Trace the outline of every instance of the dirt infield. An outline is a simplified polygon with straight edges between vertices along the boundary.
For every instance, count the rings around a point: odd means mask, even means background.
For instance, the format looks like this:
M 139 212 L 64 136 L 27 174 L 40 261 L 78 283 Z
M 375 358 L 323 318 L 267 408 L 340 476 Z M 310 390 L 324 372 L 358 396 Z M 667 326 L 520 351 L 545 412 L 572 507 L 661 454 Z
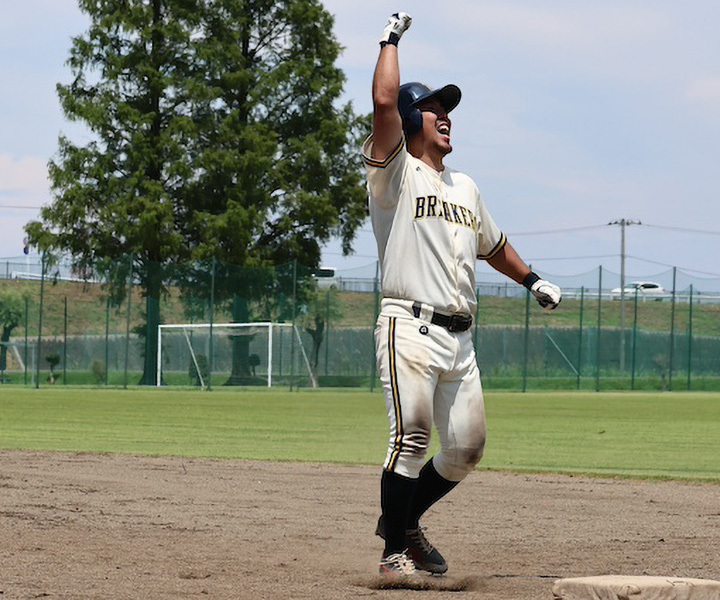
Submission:
M 458 598 L 492 600 L 552 600 L 551 587 L 556 578 L 615 573 L 720 579 L 717 548 L 720 543 L 720 485 L 590 479 L 576 477 L 476 472 L 425 518 L 429 536 L 451 564 L 448 578 L 431 579 L 427 591 L 379 590 L 374 575 L 382 544 L 373 534 L 378 511 L 378 467 L 86 454 L 1 451 L 0 456 L 0 599 L 153 600 L 186 598 L 249 599 L 436 598 Z

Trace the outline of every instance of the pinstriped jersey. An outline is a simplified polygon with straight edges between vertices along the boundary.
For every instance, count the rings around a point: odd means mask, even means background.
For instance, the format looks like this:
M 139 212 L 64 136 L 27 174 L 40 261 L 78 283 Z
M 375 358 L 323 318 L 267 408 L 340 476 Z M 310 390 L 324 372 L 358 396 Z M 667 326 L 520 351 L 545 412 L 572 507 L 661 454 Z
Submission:
M 385 160 L 371 159 L 372 139 L 370 135 L 363 147 L 363 158 L 366 166 L 370 213 L 381 265 L 383 297 L 424 302 L 443 312 L 474 314 L 476 306 L 475 285 L 475 258 L 487 259 L 497 254 L 506 242 L 506 237 L 499 229 L 486 209 L 476 185 L 470 177 L 448 168 L 439 172 L 407 152 L 404 138 Z

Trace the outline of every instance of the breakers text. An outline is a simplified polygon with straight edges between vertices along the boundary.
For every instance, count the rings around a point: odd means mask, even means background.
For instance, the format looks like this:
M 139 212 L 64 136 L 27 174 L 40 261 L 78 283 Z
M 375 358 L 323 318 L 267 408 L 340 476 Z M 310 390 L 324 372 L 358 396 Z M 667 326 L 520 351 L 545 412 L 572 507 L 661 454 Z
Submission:
M 468 227 L 474 230 L 476 229 L 476 217 L 471 211 L 464 207 L 442 200 L 438 201 L 437 197 L 433 195 L 425 197 L 416 197 L 415 220 L 429 218 L 443 219 L 448 222 Z

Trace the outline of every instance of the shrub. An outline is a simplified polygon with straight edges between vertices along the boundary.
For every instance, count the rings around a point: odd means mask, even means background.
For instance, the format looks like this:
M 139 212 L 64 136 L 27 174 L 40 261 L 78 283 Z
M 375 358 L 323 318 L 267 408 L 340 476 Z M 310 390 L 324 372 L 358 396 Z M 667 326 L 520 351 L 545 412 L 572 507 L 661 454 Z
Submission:
M 104 362 L 99 360 L 93 360 L 91 364 L 91 370 L 94 382 L 100 384 L 106 382 L 106 367 Z

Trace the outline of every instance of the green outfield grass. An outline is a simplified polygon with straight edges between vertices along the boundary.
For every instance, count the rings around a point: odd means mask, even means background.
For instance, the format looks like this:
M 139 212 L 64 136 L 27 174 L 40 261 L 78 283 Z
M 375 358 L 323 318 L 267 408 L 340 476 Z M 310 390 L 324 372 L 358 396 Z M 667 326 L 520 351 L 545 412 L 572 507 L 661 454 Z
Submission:
M 360 391 L 306 390 L 298 392 L 246 390 L 218 390 L 213 392 L 134 389 L 124 390 L 73 388 L 31 390 L 0 387 L 0 448 L 290 460 L 381 464 L 388 435 L 383 396 Z M 592 393 L 550 392 L 521 394 L 487 391 L 488 443 L 481 468 L 527 472 L 550 472 L 650 478 L 666 478 L 720 482 L 720 393 Z

